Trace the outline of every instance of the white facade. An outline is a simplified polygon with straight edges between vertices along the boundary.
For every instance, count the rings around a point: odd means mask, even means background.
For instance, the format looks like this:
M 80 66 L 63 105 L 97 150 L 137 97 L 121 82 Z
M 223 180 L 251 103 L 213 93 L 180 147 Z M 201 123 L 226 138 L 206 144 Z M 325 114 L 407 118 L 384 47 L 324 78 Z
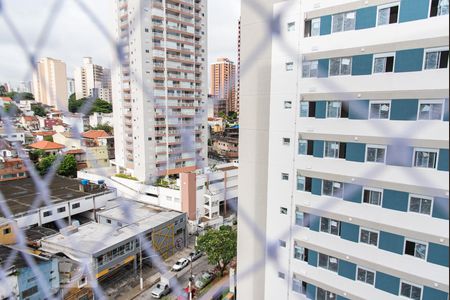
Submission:
M 83 57 L 83 66 L 79 67 L 74 70 L 75 90 L 77 100 L 78 99 L 85 98 L 93 96 L 109 102 L 111 102 L 111 74 L 110 70 L 98 65 L 94 64 L 91 57 Z
M 251 63 L 242 78 L 241 93 L 240 196 L 247 195 L 246 201 L 239 201 L 240 223 L 251 223 L 268 240 L 264 245 L 259 234 L 251 235 L 252 228 L 239 228 L 238 243 L 238 273 L 247 274 L 262 259 L 255 247 L 266 247 L 266 265 L 243 277 L 238 284 L 238 299 L 399 299 L 448 299 L 448 251 L 449 241 L 448 218 L 448 8 L 443 1 L 436 10 L 447 14 L 434 16 L 432 3 L 442 1 L 369 1 L 337 0 L 333 1 L 292 1 L 273 5 L 273 13 L 280 25 L 279 36 L 272 35 L 272 47 Z M 246 34 L 268 34 L 266 24 L 255 20 L 243 7 L 242 22 L 242 60 L 258 42 L 257 38 L 246 38 Z M 268 159 L 267 172 L 255 173 L 254 157 L 260 158 L 262 164 Z M 370 149 L 382 149 L 384 155 L 378 163 L 370 160 Z M 433 207 L 415 212 L 413 198 Z M 254 144 L 269 151 L 267 156 L 260 150 L 257 155 L 249 152 Z M 265 195 L 253 201 L 251 190 L 263 190 Z M 387 116 L 376 115 L 374 111 L 381 103 Z M 440 53 L 441 60 L 433 64 L 430 53 Z M 420 155 L 430 156 L 429 164 L 421 165 Z M 267 123 L 258 120 L 265 112 L 271 117 Z M 259 111 L 249 109 L 258 99 Z M 375 238 L 365 243 L 366 234 Z M 263 82 L 269 86 L 269 91 L 261 88 Z M 313 30 L 306 30 L 310 20 Z M 435 107 L 433 117 L 428 107 Z M 410 244 L 416 245 L 410 254 Z M 264 282 L 257 287 L 258 278 Z M 252 70 L 260 70 L 257 77 Z
M 75 94 L 75 79 L 73 78 L 67 78 L 67 84 L 68 92 L 68 96 L 71 96 L 74 92 Z
M 155 181 L 156 177 L 190 171 L 206 165 L 207 151 L 206 101 L 207 93 L 207 26 L 207 4 L 205 0 L 176 1 L 164 0 L 160 1 L 154 0 L 116 0 L 114 13 L 116 17 L 116 37 L 124 45 L 123 52 L 125 59 L 121 64 L 117 61 L 112 72 L 115 145 L 115 162 L 118 167 L 118 172 L 129 173 L 146 183 Z

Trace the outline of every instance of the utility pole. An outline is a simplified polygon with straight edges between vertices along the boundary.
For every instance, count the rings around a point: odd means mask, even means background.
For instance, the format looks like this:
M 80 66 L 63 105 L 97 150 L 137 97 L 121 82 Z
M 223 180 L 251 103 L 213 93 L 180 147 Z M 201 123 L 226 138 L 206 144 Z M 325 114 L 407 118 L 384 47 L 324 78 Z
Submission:
M 193 263 L 193 255 L 191 252 L 190 256 L 191 260 L 190 258 L 190 269 L 189 286 L 189 300 L 192 300 L 192 285 L 193 277 L 192 279 L 193 273 L 192 275 Z
M 140 255 L 140 289 L 142 292 L 143 288 L 143 283 L 142 266 L 142 244 L 141 235 L 139 235 L 139 239 Z

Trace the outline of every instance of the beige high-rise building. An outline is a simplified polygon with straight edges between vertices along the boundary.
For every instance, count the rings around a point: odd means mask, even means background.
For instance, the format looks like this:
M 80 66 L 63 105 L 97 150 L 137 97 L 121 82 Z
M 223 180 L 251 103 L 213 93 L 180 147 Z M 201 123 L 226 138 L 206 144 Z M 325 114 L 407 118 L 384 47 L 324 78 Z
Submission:
M 111 102 L 112 93 L 111 90 L 111 74 L 110 70 L 102 67 L 102 66 L 94 64 L 91 57 L 83 57 L 83 66 L 75 69 L 74 73 L 76 98 L 79 99 L 93 96 L 109 102 Z
M 46 105 L 52 106 L 59 110 L 67 111 L 68 103 L 67 86 L 66 65 L 63 61 L 47 57 L 41 59 L 37 64 L 36 69 L 33 75 L 33 91 L 36 101 L 40 102 Z
M 210 68 L 210 93 L 214 98 L 218 99 L 222 99 L 226 100 L 227 108 L 227 112 L 231 111 L 235 112 L 237 111 L 236 98 L 236 68 L 234 62 L 233 62 L 226 58 L 219 58 L 216 63 L 213 63 Z

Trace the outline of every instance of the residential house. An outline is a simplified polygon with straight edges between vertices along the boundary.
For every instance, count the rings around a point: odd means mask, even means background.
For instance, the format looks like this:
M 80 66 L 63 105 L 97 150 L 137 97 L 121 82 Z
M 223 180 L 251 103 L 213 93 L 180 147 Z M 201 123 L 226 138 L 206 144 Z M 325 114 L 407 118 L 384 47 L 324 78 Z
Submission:
M 21 116 L 20 119 L 20 123 L 23 127 L 25 129 L 31 131 L 39 130 L 40 129 L 40 125 L 39 120 L 36 116 Z
M 29 145 L 30 148 L 34 150 L 41 150 L 48 154 L 58 154 L 62 152 L 62 151 L 65 147 L 64 145 L 53 142 L 45 141 L 41 141 L 33 144 Z
M 3 181 L 8 181 L 13 180 L 22 179 L 27 177 L 27 169 L 23 162 L 23 160 L 19 158 L 8 158 L 0 157 L 0 182 Z
M 63 124 L 63 121 L 61 119 L 55 118 L 48 118 L 48 117 L 44 119 L 44 128 L 48 130 L 53 130 L 54 126 L 61 125 Z
M 2 138 L 0 138 L 0 157 L 6 158 L 17 157 L 17 152 L 10 142 Z
M 5 104 L 9 104 L 13 102 L 11 98 L 9 97 L 0 97 L 0 107 L 4 107 Z
M 38 132 L 34 132 L 31 134 L 35 137 L 35 141 L 37 142 L 49 140 L 51 141 L 52 140 L 52 136 L 57 132 L 54 131 L 42 131 Z
M 115 158 L 114 137 L 109 134 L 103 130 L 92 130 L 82 133 L 82 137 L 86 140 L 86 144 L 91 143 L 96 146 L 105 146 L 107 149 L 108 153 L 108 157 L 110 160 Z

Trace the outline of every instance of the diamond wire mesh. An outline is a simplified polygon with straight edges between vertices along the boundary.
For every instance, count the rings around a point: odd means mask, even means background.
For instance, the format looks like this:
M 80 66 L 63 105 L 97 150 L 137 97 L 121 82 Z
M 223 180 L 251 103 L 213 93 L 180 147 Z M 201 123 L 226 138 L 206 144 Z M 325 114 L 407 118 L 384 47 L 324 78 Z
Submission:
M 256 12 L 263 19 L 268 21 L 265 38 L 254 48 L 249 56 L 252 60 L 241 62 L 240 76 L 244 76 L 253 61 L 258 59 L 265 47 L 270 47 L 272 40 L 276 40 L 285 50 L 288 55 L 298 58 L 297 65 L 301 66 L 301 58 L 298 54 L 298 50 L 291 47 L 284 39 L 281 33 L 282 26 L 281 21 L 283 13 L 296 8 L 297 1 L 288 1 L 280 11 L 273 15 L 271 11 L 267 11 L 257 0 L 242 1 L 242 5 L 247 6 Z M 29 65 L 29 70 L 24 77 L 28 79 L 36 68 L 37 60 L 48 39 L 47 35 L 64 6 L 69 0 L 53 1 L 45 23 L 41 30 L 33 53 L 16 25 L 17 20 L 8 13 L 6 1 L 0 1 L 0 16 L 13 36 L 23 52 L 24 59 Z M 298 226 L 287 228 L 285 233 L 274 241 L 266 241 L 265 234 L 244 211 L 239 211 L 240 218 L 252 229 L 267 254 L 267 261 L 264 258 L 258 261 L 249 269 L 240 271 L 237 276 L 237 281 L 251 274 L 260 268 L 264 268 L 267 262 L 274 263 L 281 272 L 287 273 L 278 261 L 279 239 L 283 240 L 305 229 Z M 37 172 L 33 163 L 19 142 L 13 145 L 24 162 L 36 187 L 40 192 L 35 198 L 31 209 L 35 209 L 42 204 L 51 205 L 51 191 L 49 187 L 62 160 L 62 156 L 58 157 L 47 174 L 42 178 Z M 125 58 L 123 48 L 127 46 L 116 41 L 100 18 L 98 12 L 92 11 L 83 0 L 73 0 L 85 16 L 106 39 L 117 64 L 125 64 Z M 36 276 L 39 285 L 48 299 L 55 299 L 50 292 L 50 285 L 44 279 L 34 257 L 26 252 L 20 252 L 26 262 Z M 139 236 L 143 240 L 142 246 L 145 253 L 152 261 L 161 274 L 167 273 L 168 269 L 153 247 L 146 239 Z M 93 289 L 96 298 L 102 299 L 106 297 L 95 276 L 92 272 L 90 260 L 86 259 L 81 262 L 81 268 L 88 274 L 88 280 Z M 418 124 L 412 122 L 405 132 L 397 132 L 397 136 L 408 136 L 419 131 L 427 132 L 431 129 L 431 125 Z M 7 133 L 13 133 L 14 129 L 12 122 L 14 111 L 7 113 L 1 109 L 0 114 Z M 6 272 L 11 266 L 19 252 L 13 250 L 0 271 L 0 281 L 6 282 Z M 193 133 L 187 129 L 183 134 L 183 151 L 192 153 Z M 23 230 L 14 225 L 17 236 L 17 247 L 26 249 L 26 241 Z M 145 87 L 142 78 L 134 78 L 136 83 L 149 99 L 153 99 L 153 91 Z M 0 190 L 0 209 L 5 216 L 13 216 Z M 385 169 L 381 166 L 373 165 L 367 177 L 383 176 Z M 373 128 L 381 136 L 395 129 L 384 123 Z M 408 145 L 408 139 L 390 138 L 389 145 L 395 146 L 403 146 Z M 89 112 L 95 99 L 90 97 L 81 108 L 82 115 Z M 418 174 L 414 180 L 422 185 L 426 186 L 431 183 L 429 178 Z M 196 115 L 194 124 L 203 121 L 206 116 L 206 109 L 200 114 Z M 174 290 L 177 295 L 183 295 L 182 287 L 178 281 Z M 72 133 L 77 139 L 81 139 L 81 134 L 75 126 Z M 122 205 L 123 213 L 131 218 L 129 207 Z M 56 220 L 57 228 L 62 228 L 66 225 L 60 220 Z M 106 239 L 116 230 L 112 228 L 110 233 L 105 237 Z M 196 153 L 197 165 L 202 164 Z M 363 110 L 355 113 L 364 116 Z M 405 177 L 411 177 L 410 173 L 404 173 Z M 66 99 L 58 99 L 59 103 Z M 239 207 L 231 207 L 237 211 Z M 338 87 L 330 86 L 331 90 Z M 399 152 L 399 156 L 404 154 Z M 222 286 L 226 287 L 227 283 Z

